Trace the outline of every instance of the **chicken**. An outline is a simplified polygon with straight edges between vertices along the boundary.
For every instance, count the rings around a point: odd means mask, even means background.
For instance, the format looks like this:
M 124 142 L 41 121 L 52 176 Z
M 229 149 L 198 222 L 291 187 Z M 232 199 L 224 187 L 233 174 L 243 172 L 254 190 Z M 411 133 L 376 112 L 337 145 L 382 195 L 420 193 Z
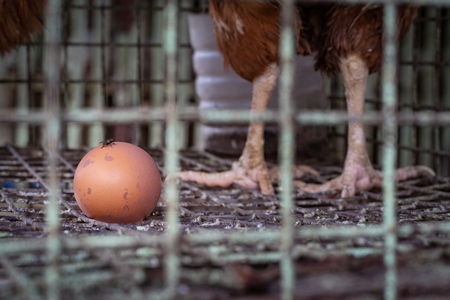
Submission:
M 382 64 L 383 36 L 383 9 L 381 5 L 368 4 L 348 5 L 330 4 L 326 5 L 302 5 L 300 9 L 306 23 L 302 35 L 308 41 L 316 55 L 316 68 L 328 74 L 341 73 L 346 91 L 347 108 L 349 116 L 360 116 L 364 114 L 365 91 L 367 78 L 369 74 L 380 70 Z M 359 122 L 349 122 L 348 139 L 348 148 L 343 173 L 338 177 L 322 185 L 305 184 L 301 182 L 296 182 L 296 186 L 307 192 L 322 192 L 332 190 L 341 190 L 341 197 L 349 197 L 361 190 L 369 190 L 375 187 L 381 187 L 382 175 L 380 171 L 374 170 L 367 153 L 364 126 Z M 417 13 L 418 7 L 403 5 L 398 7 L 398 35 L 400 39 L 406 34 Z M 396 181 L 417 177 L 422 172 L 435 176 L 434 172 L 426 166 L 412 166 L 396 170 Z
M 276 2 L 227 0 L 209 0 L 210 13 L 213 18 L 218 47 L 223 54 L 226 65 L 230 65 L 236 73 L 253 84 L 251 109 L 256 112 L 263 112 L 267 107 L 272 92 L 276 84 L 279 72 L 278 61 L 278 51 L 280 31 L 280 21 L 281 6 Z M 188 171 L 177 174 L 182 180 L 193 181 L 210 186 L 228 187 L 234 183 L 250 188 L 259 188 L 263 194 L 274 194 L 270 174 L 275 172 L 269 172 L 265 162 L 263 150 L 264 138 L 263 139 L 264 125 L 261 121 L 249 124 L 248 134 L 243 152 L 238 161 L 233 164 L 232 170 L 219 173 L 208 173 Z M 301 25 L 300 17 L 297 12 L 295 19 L 296 31 L 298 41 Z M 298 166 L 295 171 L 299 177 L 305 171 L 310 171 L 310 168 Z M 307 43 L 298 47 L 300 51 L 307 51 Z
M 341 73 L 345 85 L 348 110 L 350 117 L 364 114 L 365 90 L 368 73 L 380 71 L 382 59 L 382 36 L 383 6 L 375 5 L 303 4 L 298 4 L 296 8 L 295 21 L 297 52 L 306 56 L 316 51 L 316 68 L 328 74 Z M 278 47 L 280 31 L 280 1 L 270 1 L 209 0 L 210 10 L 214 23 L 218 47 L 224 55 L 225 63 L 229 65 L 242 77 L 253 82 L 252 111 L 262 112 L 266 109 L 270 95 L 276 83 L 279 71 L 278 64 Z M 275 171 L 268 170 L 264 161 L 263 146 L 263 123 L 257 122 L 250 124 L 245 148 L 238 162 L 234 163 L 232 170 L 220 173 L 181 172 L 180 179 L 193 181 L 210 186 L 226 187 L 235 183 L 251 188 L 259 187 L 264 194 L 273 194 L 272 182 L 278 177 Z M 373 169 L 366 148 L 363 123 L 349 122 L 348 149 L 343 174 L 337 178 L 322 185 L 306 184 L 300 181 L 294 181 L 297 187 L 308 192 L 322 192 L 330 190 L 340 190 L 342 198 L 352 196 L 359 190 L 367 190 L 381 185 L 381 173 Z M 401 6 L 399 10 L 398 33 L 400 37 L 405 35 L 417 12 L 417 7 Z M 421 165 L 397 170 L 397 180 L 403 180 L 417 176 L 422 171 L 434 174 L 432 170 Z M 312 172 L 310 168 L 303 166 L 293 168 L 297 179 L 305 172 Z
M 41 18 L 41 16 L 44 10 L 45 0 L 0 0 L 0 55 L 3 55 L 10 51 L 15 47 L 21 44 L 31 41 L 31 34 L 42 29 L 43 25 Z

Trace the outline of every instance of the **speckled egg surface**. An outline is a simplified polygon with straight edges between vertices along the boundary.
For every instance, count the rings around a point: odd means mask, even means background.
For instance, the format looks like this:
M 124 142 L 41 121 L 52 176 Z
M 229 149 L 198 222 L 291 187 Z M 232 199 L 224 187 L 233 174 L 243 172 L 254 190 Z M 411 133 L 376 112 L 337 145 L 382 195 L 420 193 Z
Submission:
M 132 144 L 121 142 L 114 142 L 109 144 L 101 145 L 88 152 L 81 160 L 74 175 L 74 195 L 79 206 L 85 215 L 93 219 L 110 223 L 136 223 L 141 221 L 153 211 L 159 199 L 161 191 L 161 179 L 159 171 L 154 161 L 149 154 L 142 149 Z

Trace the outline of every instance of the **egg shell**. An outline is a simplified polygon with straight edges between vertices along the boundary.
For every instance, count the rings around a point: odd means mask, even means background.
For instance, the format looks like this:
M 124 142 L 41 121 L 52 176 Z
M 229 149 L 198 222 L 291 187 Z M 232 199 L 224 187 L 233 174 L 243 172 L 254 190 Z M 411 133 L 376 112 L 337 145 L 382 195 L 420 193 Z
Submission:
M 162 183 L 159 171 L 154 161 L 148 153 L 135 145 L 123 142 L 114 142 L 113 144 L 97 147 L 88 152 L 79 163 L 74 175 L 74 193 L 76 201 L 85 215 L 93 219 L 110 223 L 136 223 L 141 221 L 153 211 L 156 206 L 160 196 Z

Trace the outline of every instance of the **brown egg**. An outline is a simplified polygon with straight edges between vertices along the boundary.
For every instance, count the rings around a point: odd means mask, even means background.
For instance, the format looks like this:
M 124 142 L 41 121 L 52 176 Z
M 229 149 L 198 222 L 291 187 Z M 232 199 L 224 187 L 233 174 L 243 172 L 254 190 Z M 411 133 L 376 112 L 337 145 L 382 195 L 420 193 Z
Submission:
M 157 166 L 149 154 L 142 149 L 132 144 L 121 142 L 113 142 L 112 140 L 89 151 L 80 162 L 75 172 L 74 179 L 74 192 L 77 203 L 85 215 L 93 219 L 110 223 L 136 223 L 141 221 L 153 211 L 159 199 L 161 191 L 161 178 Z

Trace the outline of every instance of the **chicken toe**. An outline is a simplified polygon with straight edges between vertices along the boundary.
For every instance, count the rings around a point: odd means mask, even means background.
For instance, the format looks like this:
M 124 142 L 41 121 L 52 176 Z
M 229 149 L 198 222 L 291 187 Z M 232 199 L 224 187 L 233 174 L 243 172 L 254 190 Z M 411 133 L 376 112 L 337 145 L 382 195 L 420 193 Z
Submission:
M 264 123 L 261 121 L 250 122 L 247 138 L 243 152 L 238 162 L 234 163 L 230 171 L 215 173 L 194 172 L 188 171 L 179 173 L 178 176 L 181 180 L 192 181 L 209 186 L 229 187 L 234 183 L 241 185 L 248 188 L 259 188 L 263 194 L 273 194 L 274 191 L 264 157 Z M 251 110 L 253 112 L 264 112 L 269 102 L 271 94 L 276 84 L 279 72 L 278 65 L 274 62 L 267 66 L 261 75 L 257 77 L 253 80 L 253 84 Z
M 273 194 L 274 190 L 270 180 L 269 173 L 265 165 L 263 164 L 251 167 L 246 167 L 235 161 L 231 170 L 217 173 L 211 173 L 190 171 L 180 172 L 178 175 L 179 178 L 186 181 L 193 181 L 208 186 L 229 187 L 233 184 L 237 184 L 250 189 L 260 188 L 262 194 Z
M 309 184 L 299 181 L 295 182 L 296 187 L 304 191 L 311 193 L 317 193 L 331 191 L 341 191 L 341 197 L 344 198 L 353 196 L 359 191 L 366 191 L 375 188 L 382 188 L 382 172 L 373 169 L 371 163 L 363 164 L 355 162 L 350 163 L 346 164 L 344 171 L 341 175 L 323 184 Z M 421 174 L 425 174 L 435 176 L 434 171 L 427 167 L 423 166 L 410 166 L 398 169 L 397 168 L 395 178 L 396 182 L 403 181 L 420 176 Z
M 234 162 L 231 170 L 217 173 L 213 173 L 190 171 L 178 172 L 177 177 L 185 181 L 190 181 L 209 186 L 214 186 L 226 188 L 234 184 L 240 185 L 246 188 L 255 189 L 259 188 L 262 194 L 274 194 L 273 184 L 278 182 L 280 177 L 279 167 L 274 167 L 268 170 L 265 164 L 259 164 L 256 166 L 246 167 L 239 162 Z M 319 176 L 319 173 L 313 168 L 306 166 L 295 166 L 293 169 L 293 174 L 294 178 L 298 179 L 302 178 L 306 173 L 314 176 Z
M 348 132 L 348 148 L 343 173 L 336 178 L 323 184 L 307 184 L 301 181 L 294 183 L 297 187 L 304 191 L 313 193 L 338 190 L 343 198 L 353 196 L 359 191 L 369 190 L 373 188 L 382 186 L 382 173 L 374 169 L 369 158 L 366 147 L 366 140 L 364 126 L 361 122 L 355 121 L 349 121 Z M 346 90 L 346 97 L 348 113 L 350 117 L 358 117 L 364 115 L 365 89 L 369 71 L 364 60 L 358 55 L 351 55 L 341 61 L 341 72 Z M 423 166 L 413 166 L 399 169 L 396 172 L 396 181 L 401 181 L 416 177 L 423 172 L 434 175 L 432 170 Z

